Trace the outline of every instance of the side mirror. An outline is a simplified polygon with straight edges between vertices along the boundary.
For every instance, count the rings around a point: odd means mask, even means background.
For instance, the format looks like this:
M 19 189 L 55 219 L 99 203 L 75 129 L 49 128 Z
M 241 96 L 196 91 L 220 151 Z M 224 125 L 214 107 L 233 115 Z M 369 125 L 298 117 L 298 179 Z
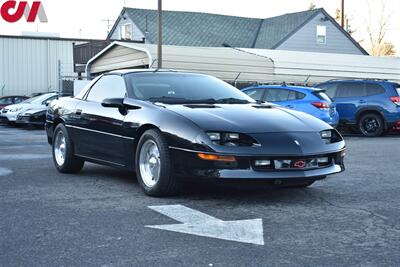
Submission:
M 123 102 L 124 102 L 124 99 L 122 98 L 106 98 L 108 99 L 104 99 L 101 104 L 103 107 L 118 108 L 124 108 L 125 106 Z
M 129 103 L 125 103 L 125 99 L 123 98 L 106 98 L 108 99 L 104 99 L 101 104 L 104 107 L 117 108 L 121 111 L 125 111 L 120 113 L 126 113 L 126 110 L 131 110 L 140 109 L 141 107 Z

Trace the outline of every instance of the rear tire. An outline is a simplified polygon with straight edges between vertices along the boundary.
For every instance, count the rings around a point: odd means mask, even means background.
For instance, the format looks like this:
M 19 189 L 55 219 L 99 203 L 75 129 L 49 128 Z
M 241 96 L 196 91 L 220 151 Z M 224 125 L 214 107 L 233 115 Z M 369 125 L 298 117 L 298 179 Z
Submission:
M 135 164 L 138 181 L 145 194 L 157 197 L 174 195 L 178 193 L 180 186 L 177 180 L 173 175 L 172 166 L 172 162 L 168 145 L 164 137 L 160 131 L 156 129 L 152 129 L 145 131 L 139 140 L 135 157 Z
M 65 126 L 61 123 L 56 126 L 54 132 L 52 146 L 53 157 L 53 161 L 56 168 L 60 173 L 76 173 L 80 172 L 84 165 L 84 160 L 77 157 L 74 154 L 72 141 Z
M 370 137 L 378 137 L 383 135 L 385 131 L 385 126 L 384 121 L 380 115 L 373 113 L 369 113 L 364 115 L 359 119 L 358 124 L 358 128 L 360 132 L 363 136 Z

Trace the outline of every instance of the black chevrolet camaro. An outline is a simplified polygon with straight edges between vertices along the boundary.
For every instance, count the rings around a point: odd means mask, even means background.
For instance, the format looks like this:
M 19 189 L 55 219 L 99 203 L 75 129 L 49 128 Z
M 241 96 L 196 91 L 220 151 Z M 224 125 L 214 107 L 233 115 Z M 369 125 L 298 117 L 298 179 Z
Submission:
M 73 98 L 62 98 L 51 103 L 47 112 L 46 127 L 49 142 L 52 146 L 54 163 L 58 171 L 65 173 L 78 173 L 82 168 L 85 161 L 134 170 L 141 186 L 146 194 L 157 196 L 170 195 L 177 192 L 182 179 L 188 178 L 198 180 L 210 179 L 217 180 L 268 180 L 273 184 L 300 187 L 305 187 L 331 174 L 339 173 L 344 170 L 345 144 L 340 134 L 329 125 L 309 115 L 271 104 L 257 102 L 227 83 L 207 75 L 161 70 L 121 70 L 105 74 L 92 81 L 80 94 Z

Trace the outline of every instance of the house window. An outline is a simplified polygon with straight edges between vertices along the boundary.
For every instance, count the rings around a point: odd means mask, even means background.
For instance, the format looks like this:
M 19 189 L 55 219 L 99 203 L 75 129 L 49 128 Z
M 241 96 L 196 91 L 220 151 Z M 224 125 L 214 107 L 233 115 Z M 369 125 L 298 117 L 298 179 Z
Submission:
M 318 25 L 317 28 L 317 43 L 320 44 L 326 44 L 326 26 L 322 26 Z
M 121 35 L 121 39 L 126 40 L 132 40 L 132 24 L 128 23 L 130 24 L 127 24 L 121 25 L 121 30 L 120 28 Z

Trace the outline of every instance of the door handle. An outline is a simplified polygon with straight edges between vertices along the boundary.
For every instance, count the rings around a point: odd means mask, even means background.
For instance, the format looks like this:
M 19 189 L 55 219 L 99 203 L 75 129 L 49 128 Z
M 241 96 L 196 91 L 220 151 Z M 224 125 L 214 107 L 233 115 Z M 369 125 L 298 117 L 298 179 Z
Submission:
M 364 100 L 359 100 L 360 105 L 361 104 L 366 103 L 366 101 Z
M 293 108 L 293 106 L 291 105 L 286 105 L 287 108 Z
M 81 109 L 77 109 L 76 111 L 75 109 L 75 114 L 77 115 L 81 115 L 82 114 L 82 110 Z

